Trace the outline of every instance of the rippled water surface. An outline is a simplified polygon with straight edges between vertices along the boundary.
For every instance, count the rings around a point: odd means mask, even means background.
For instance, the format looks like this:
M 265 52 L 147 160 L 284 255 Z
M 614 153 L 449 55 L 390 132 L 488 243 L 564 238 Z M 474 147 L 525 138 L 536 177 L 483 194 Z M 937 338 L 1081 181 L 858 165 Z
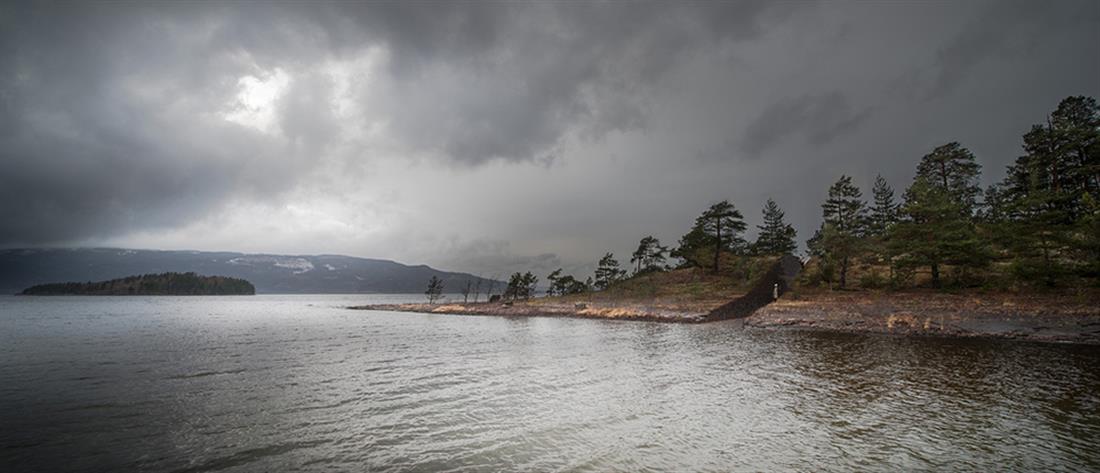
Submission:
M 1100 470 L 1100 351 L 1095 347 L 742 330 L 732 324 L 680 325 L 545 318 L 497 318 L 348 311 L 342 305 L 400 298 L 396 296 L 258 296 L 254 297 L 48 298 L 0 297 L 0 471 L 639 471 L 880 470 L 1067 471 Z

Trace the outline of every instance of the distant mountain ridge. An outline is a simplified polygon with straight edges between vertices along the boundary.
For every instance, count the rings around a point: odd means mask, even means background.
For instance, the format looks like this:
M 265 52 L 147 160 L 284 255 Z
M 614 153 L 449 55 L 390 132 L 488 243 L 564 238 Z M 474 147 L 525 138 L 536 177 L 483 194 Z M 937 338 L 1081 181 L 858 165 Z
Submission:
M 445 281 L 445 292 L 454 293 L 468 280 L 476 283 L 478 278 L 470 274 L 437 270 L 424 265 L 410 266 L 387 260 L 362 258 L 337 255 L 295 255 L 251 254 L 230 252 L 138 250 L 111 248 L 58 248 L 54 249 L 0 249 L 0 293 L 13 294 L 31 286 L 47 283 L 101 281 L 136 275 L 173 272 L 241 278 L 253 283 L 258 293 L 420 293 L 424 291 L 430 278 L 435 276 Z M 483 293 L 488 285 L 488 279 L 481 279 Z M 496 282 L 496 287 L 502 290 L 501 282 Z

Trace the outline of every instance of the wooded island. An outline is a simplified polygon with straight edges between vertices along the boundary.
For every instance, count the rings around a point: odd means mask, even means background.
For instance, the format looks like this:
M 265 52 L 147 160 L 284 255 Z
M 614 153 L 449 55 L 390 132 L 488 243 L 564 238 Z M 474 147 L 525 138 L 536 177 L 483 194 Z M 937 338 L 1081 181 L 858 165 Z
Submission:
M 96 282 L 72 282 L 35 285 L 22 291 L 21 295 L 255 295 L 255 287 L 248 280 L 221 276 L 203 276 L 192 272 L 184 273 L 169 272 L 158 274 L 149 274 Z

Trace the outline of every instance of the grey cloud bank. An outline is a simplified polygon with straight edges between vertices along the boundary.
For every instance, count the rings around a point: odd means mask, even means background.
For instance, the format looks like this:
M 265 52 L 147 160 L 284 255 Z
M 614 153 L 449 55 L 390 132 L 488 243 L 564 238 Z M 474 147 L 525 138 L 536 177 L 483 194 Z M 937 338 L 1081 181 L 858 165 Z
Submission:
M 582 272 L 607 250 L 623 254 L 648 233 L 672 244 L 708 203 L 729 197 L 754 222 L 766 198 L 774 197 L 805 239 L 817 224 L 825 188 L 841 174 L 854 175 L 867 193 L 873 175 L 883 173 L 899 191 L 907 185 L 918 158 L 938 144 L 958 140 L 975 151 L 991 183 L 1019 153 L 1020 135 L 1067 95 L 1100 95 L 1100 7 L 1094 2 L 973 2 L 964 4 L 700 2 L 566 4 L 418 3 L 392 4 L 4 4 L 0 13 L 0 246 L 111 244 L 143 247 L 346 254 L 389 258 L 487 274 L 558 265 Z

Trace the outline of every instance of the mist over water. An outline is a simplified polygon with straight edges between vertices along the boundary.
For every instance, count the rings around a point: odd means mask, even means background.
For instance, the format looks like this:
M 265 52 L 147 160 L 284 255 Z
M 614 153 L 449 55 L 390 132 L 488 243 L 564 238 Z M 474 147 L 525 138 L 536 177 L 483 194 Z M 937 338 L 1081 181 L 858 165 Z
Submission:
M 910 339 L 881 336 L 742 330 L 732 324 L 680 325 L 549 318 L 506 318 L 349 311 L 344 305 L 422 298 L 418 296 L 260 296 L 252 297 L 0 297 L 0 471 L 555 471 L 964 470 L 1079 471 L 1100 469 L 1100 348 L 977 340 Z

